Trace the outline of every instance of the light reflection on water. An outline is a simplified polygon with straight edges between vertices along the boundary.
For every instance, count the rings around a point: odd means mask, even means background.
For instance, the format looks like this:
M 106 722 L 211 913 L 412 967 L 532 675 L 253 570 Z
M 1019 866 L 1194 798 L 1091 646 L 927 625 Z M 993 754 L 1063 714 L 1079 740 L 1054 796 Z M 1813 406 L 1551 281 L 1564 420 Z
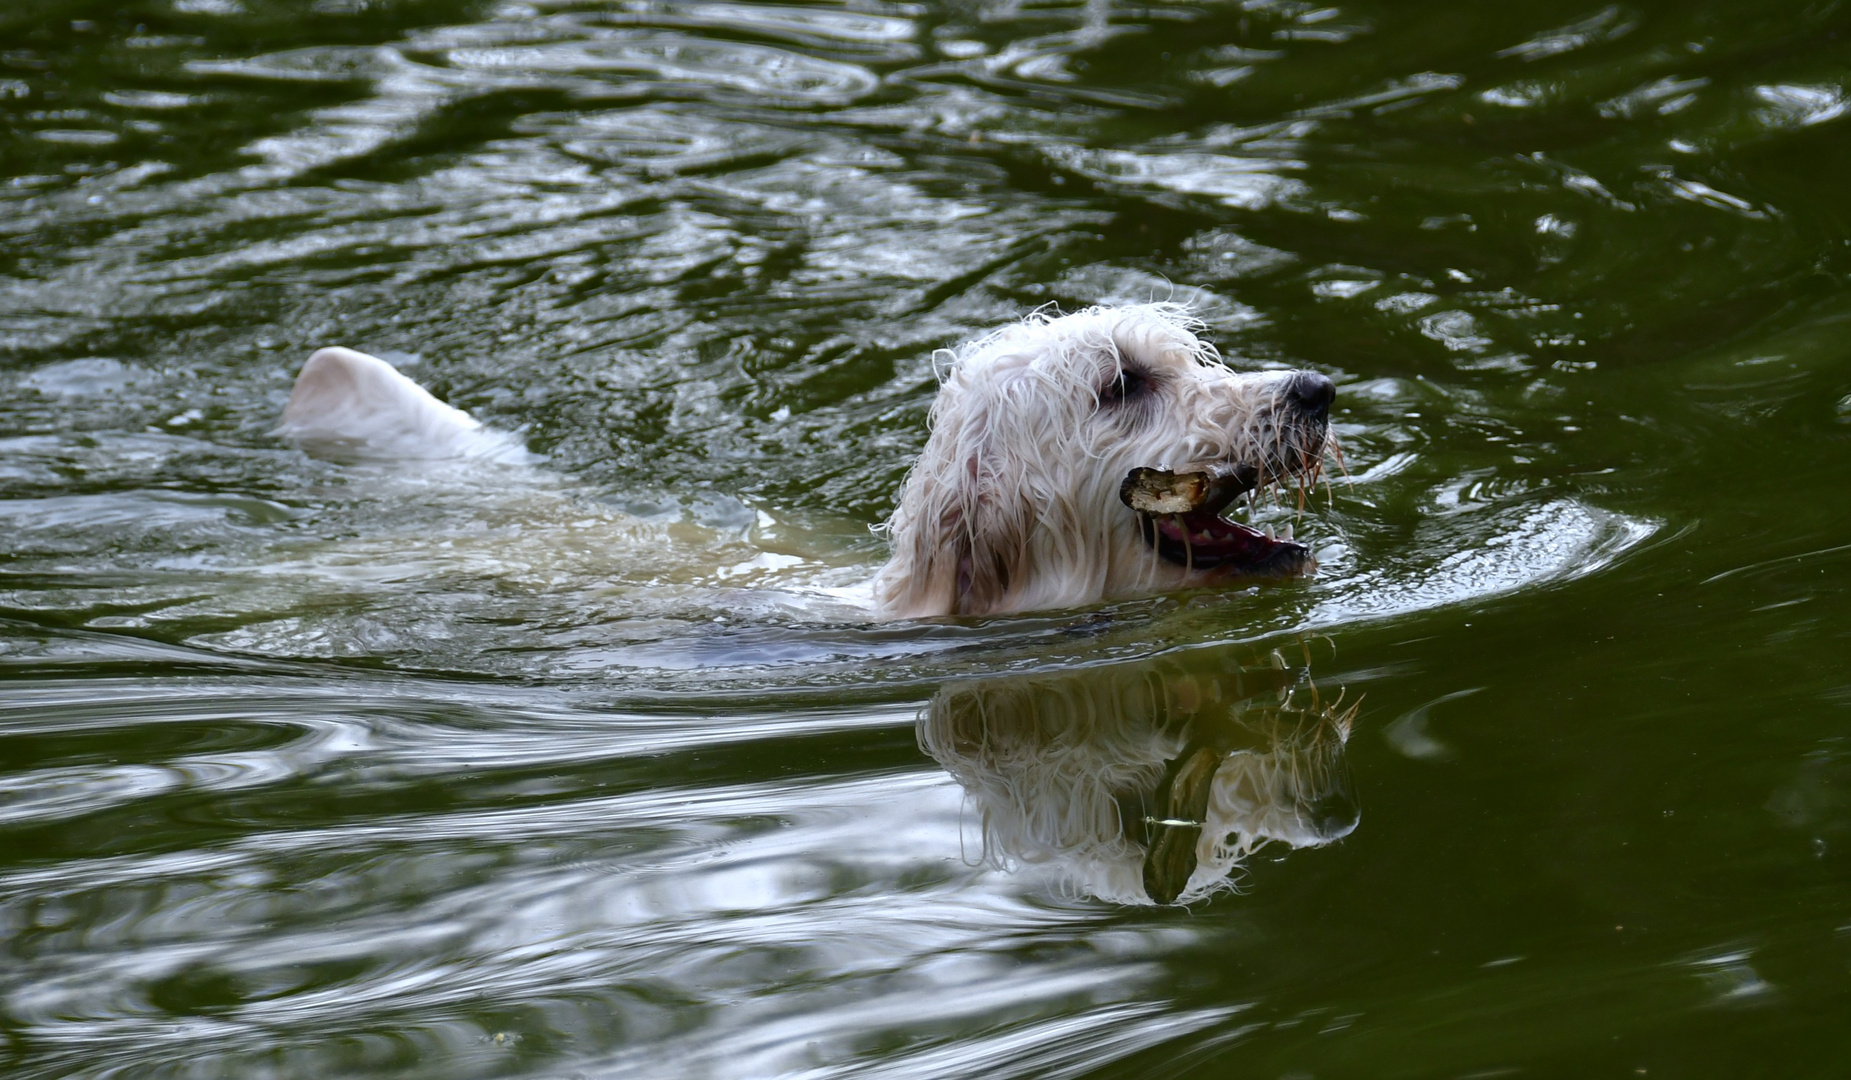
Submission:
M 101 851 L 42 871 L 16 870 L 0 882 L 0 904 L 25 967 L 7 981 L 11 1013 L 50 1063 L 93 1069 L 167 1059 L 176 1075 L 268 1067 L 333 1072 L 366 1064 L 371 1039 L 469 1059 L 502 1034 L 532 1043 L 570 1039 L 578 1055 L 667 1075 L 754 1075 L 848 1060 L 884 1030 L 927 1030 L 981 1014 L 994 1033 L 955 1052 L 1019 1058 L 1018 1073 L 1070 1054 L 1082 1017 L 1111 1021 L 1120 1053 L 1205 1026 L 1221 1011 L 1175 1014 L 1144 1001 L 1166 931 L 1121 931 L 1076 948 L 1103 913 L 1047 903 L 1013 879 L 975 869 L 960 854 L 959 791 L 933 771 L 882 767 L 769 782 L 701 775 L 701 754 L 729 744 L 764 748 L 911 724 L 911 710 L 707 723 L 568 712 L 532 717 L 418 696 L 414 716 L 365 691 L 220 681 L 139 720 L 171 756 L 139 777 L 38 777 L 84 789 L 86 817 L 62 843 Z M 124 687 L 22 689 L 9 718 L 107 709 Z M 143 854 L 109 855 L 108 820 L 144 830 L 149 799 L 177 820 L 142 837 Z M 58 809 L 25 790 L 8 807 L 31 815 L 38 835 L 58 825 Z M 420 784 L 445 779 L 453 797 L 437 811 L 402 808 Z M 271 746 L 235 752 L 210 745 L 257 738 Z M 1012 955 L 1052 950 L 1024 970 Z M 262 1033 L 293 1031 L 282 1045 Z
M 183 0 L 116 15 L 62 0 L 0 15 L 0 928 L 0 1062 L 19 1076 L 988 1075 L 1325 1073 L 1637 1070 L 1666 1060 L 1763 1067 L 1704 1042 L 1731 1017 L 1792 1006 L 1785 1032 L 1841 1004 L 1846 790 L 1832 611 L 1843 520 L 1785 490 L 1842 490 L 1842 226 L 1833 135 L 1846 112 L 1840 14 L 1684 8 L 1209 4 L 319 3 Z M 1235 362 L 1333 373 L 1347 471 L 1307 509 L 1260 507 L 1319 550 L 1315 581 L 974 623 L 870 625 L 856 594 L 884 553 L 870 534 L 924 436 L 932 354 L 1033 306 L 1190 298 Z M 535 469 L 412 472 L 315 462 L 270 436 L 300 360 L 332 342 L 374 351 L 546 457 Z M 1222 836 L 1137 821 L 1185 776 Z M 1368 691 L 1353 738 L 1324 705 Z M 1756 673 L 1792 669 L 1793 691 L 1773 709 Z M 1152 882 L 1197 901 L 1188 914 L 1147 906 Z M 1768 462 L 1797 473 L 1767 495 Z
M 1318 847 L 1341 839 L 1356 827 L 1359 812 L 1342 757 L 1356 711 L 1322 699 L 1305 674 L 1291 674 L 1276 651 L 1276 665 L 1192 675 L 1180 667 L 1142 663 L 1076 673 L 952 683 L 938 693 L 919 719 L 919 746 L 964 786 L 979 817 L 984 858 L 994 865 L 1054 864 L 1085 894 L 1124 903 L 1189 903 L 1232 887 L 1243 859 L 1270 842 L 1293 848 Z

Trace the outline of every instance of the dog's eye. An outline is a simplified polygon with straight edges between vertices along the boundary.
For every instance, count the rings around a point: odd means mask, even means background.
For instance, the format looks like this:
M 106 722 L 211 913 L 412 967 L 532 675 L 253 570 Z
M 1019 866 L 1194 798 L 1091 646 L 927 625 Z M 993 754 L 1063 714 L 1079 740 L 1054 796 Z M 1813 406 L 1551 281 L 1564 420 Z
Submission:
M 1098 400 L 1102 407 L 1118 406 L 1145 396 L 1153 387 L 1153 380 L 1149 375 L 1135 368 L 1125 367 L 1120 370 L 1117 375 L 1098 390 Z

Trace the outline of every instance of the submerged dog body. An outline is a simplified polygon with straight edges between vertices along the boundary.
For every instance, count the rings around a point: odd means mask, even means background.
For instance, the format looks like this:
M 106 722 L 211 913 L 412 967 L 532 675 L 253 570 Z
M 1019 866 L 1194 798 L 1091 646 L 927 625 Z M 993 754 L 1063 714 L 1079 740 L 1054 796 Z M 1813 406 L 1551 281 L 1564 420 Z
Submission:
M 1315 565 L 1307 548 L 1224 520 L 1218 515 L 1236 496 L 1257 485 L 1315 478 L 1325 443 L 1331 382 L 1308 372 L 1233 373 L 1194 332 L 1199 327 L 1174 305 L 1088 309 L 1059 318 L 1040 313 L 948 354 L 926 448 L 905 482 L 887 529 L 893 553 L 873 581 L 873 607 L 883 619 L 988 614 L 1077 606 L 1112 598 L 1204 585 L 1232 575 L 1279 577 L 1306 572 Z M 517 442 L 438 400 L 383 361 L 342 347 L 318 350 L 303 367 L 277 433 L 321 457 L 398 462 L 449 459 L 510 464 L 528 460 Z M 1196 496 L 1154 515 L 1132 492 L 1128 474 L 1156 469 L 1201 477 Z

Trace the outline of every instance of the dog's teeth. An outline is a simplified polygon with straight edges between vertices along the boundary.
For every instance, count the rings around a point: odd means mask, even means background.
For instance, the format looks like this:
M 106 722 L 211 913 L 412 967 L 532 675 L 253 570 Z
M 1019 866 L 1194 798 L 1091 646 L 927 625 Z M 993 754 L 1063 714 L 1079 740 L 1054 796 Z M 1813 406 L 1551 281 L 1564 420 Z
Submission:
M 1282 532 L 1280 538 L 1286 541 L 1292 541 L 1294 538 L 1294 525 L 1288 522 L 1284 527 Z
M 1274 528 L 1270 524 L 1265 527 L 1265 534 L 1268 540 L 1272 541 L 1277 539 Z

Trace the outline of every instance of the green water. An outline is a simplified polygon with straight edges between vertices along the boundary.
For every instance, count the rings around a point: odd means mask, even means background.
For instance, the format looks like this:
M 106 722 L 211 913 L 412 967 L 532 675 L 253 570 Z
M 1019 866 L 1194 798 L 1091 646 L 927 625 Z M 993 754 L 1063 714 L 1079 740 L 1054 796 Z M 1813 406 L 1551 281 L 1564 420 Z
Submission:
M 1851 1071 L 1851 219 L 1851 10 L 1837 3 L 915 3 L 11 0 L 0 21 L 0 1071 L 15 1077 L 1835 1077 Z M 933 353 L 1038 305 L 1190 298 L 1234 362 L 1328 371 L 1348 473 L 1294 522 L 1325 564 L 1315 581 L 982 622 L 869 626 L 846 604 L 884 555 L 871 534 L 925 432 Z M 316 462 L 268 435 L 306 352 L 336 342 L 378 353 L 547 458 L 534 473 L 471 478 Z M 1197 861 L 1202 761 L 1238 849 Z

